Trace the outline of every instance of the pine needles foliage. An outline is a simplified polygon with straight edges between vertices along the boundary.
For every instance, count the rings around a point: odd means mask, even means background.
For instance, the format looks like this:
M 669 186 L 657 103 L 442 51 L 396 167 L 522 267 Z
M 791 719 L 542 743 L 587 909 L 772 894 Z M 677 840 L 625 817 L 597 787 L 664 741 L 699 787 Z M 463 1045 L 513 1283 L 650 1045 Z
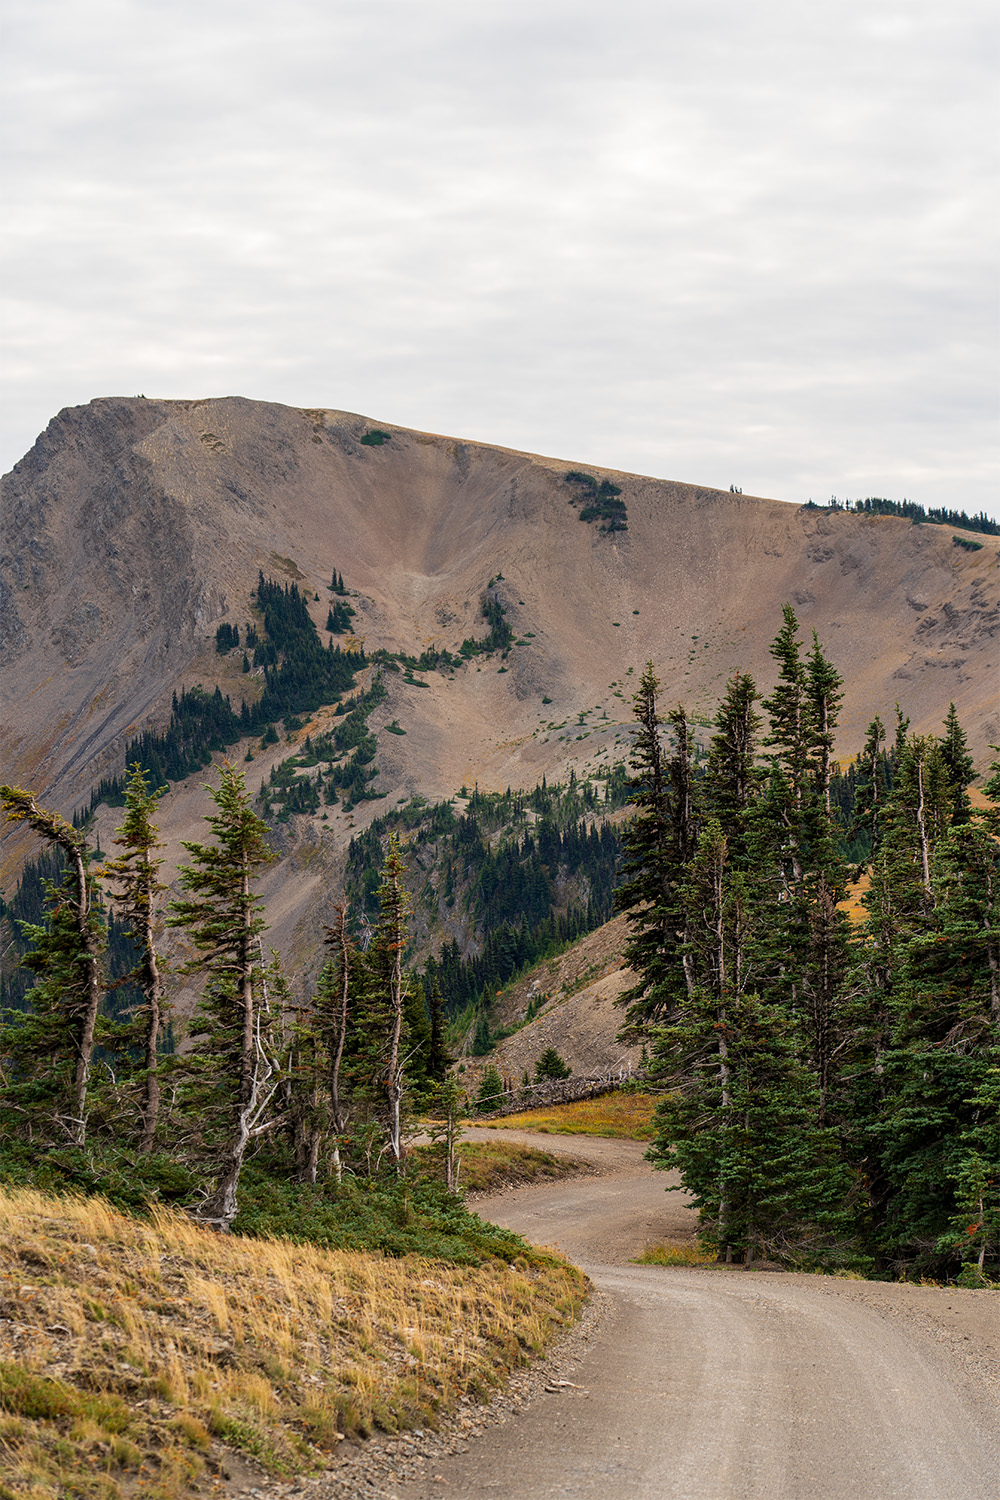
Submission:
M 772 650 L 778 680 L 756 714 L 757 688 L 743 673 L 732 679 L 719 710 L 705 768 L 692 775 L 683 709 L 660 716 L 656 673 L 649 665 L 636 695 L 631 822 L 623 830 L 623 882 L 616 896 L 632 931 L 628 956 L 638 979 L 626 996 L 625 1036 L 648 1046 L 652 1087 L 660 1099 L 651 1157 L 658 1165 L 677 1168 L 700 1208 L 703 1236 L 723 1260 L 852 1267 L 877 1275 L 923 1275 L 980 1284 L 1000 1275 L 1000 1150 L 996 1106 L 1000 1085 L 1000 762 L 986 779 L 987 810 L 973 810 L 966 791 L 975 774 L 953 705 L 940 737 L 913 734 L 898 707 L 895 742 L 888 749 L 881 719 L 874 720 L 853 782 L 842 776 L 832 758 L 842 681 L 815 638 L 806 653 L 793 609 L 787 605 Z M 845 911 L 849 872 L 843 855 L 863 841 L 869 878 L 863 926 L 852 928 Z

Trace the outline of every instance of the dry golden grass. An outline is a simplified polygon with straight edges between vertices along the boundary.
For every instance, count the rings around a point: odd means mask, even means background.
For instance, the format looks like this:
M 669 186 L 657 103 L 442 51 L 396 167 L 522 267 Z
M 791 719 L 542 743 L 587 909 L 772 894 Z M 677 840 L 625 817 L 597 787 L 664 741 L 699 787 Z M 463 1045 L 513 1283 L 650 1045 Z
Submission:
M 572 1157 L 554 1155 L 540 1149 L 498 1140 L 481 1142 L 459 1141 L 457 1152 L 461 1162 L 459 1186 L 468 1192 L 483 1193 L 496 1191 L 503 1187 L 552 1180 L 573 1175 L 587 1165 Z M 415 1150 L 416 1158 L 430 1161 L 433 1148 L 422 1146 Z
M 863 898 L 870 886 L 870 878 L 868 874 L 862 874 L 859 879 L 848 887 L 847 899 L 841 904 L 841 908 L 854 926 L 862 926 L 867 920 L 868 914 L 866 908 L 862 905 Z
M 542 1133 L 581 1134 L 639 1140 L 652 1139 L 652 1120 L 656 1101 L 648 1095 L 615 1092 L 590 1099 L 510 1115 L 498 1120 L 485 1122 L 488 1128 L 528 1130 Z
M 695 1241 L 673 1240 L 647 1246 L 641 1255 L 635 1258 L 635 1263 L 640 1264 L 666 1266 L 704 1266 L 717 1264 L 717 1258 L 714 1252 L 705 1250 Z
M 114 1500 L 125 1494 L 173 1498 L 189 1493 L 200 1477 L 223 1472 L 232 1449 L 279 1476 L 321 1467 L 343 1436 L 426 1424 L 464 1393 L 484 1394 L 524 1357 L 542 1349 L 556 1330 L 576 1315 L 583 1293 L 583 1275 L 556 1257 L 469 1269 L 413 1256 L 399 1259 L 212 1234 L 175 1212 L 159 1212 L 151 1223 L 122 1217 L 99 1200 L 57 1199 L 29 1190 L 0 1190 L 0 1500 Z

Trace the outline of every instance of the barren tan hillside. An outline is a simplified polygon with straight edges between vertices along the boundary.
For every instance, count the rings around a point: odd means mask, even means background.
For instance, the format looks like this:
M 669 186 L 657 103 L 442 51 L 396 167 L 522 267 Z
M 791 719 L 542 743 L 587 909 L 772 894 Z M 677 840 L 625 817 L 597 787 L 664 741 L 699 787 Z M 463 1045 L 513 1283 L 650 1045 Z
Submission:
M 67 813 L 83 801 L 98 776 L 120 769 L 124 744 L 142 727 L 165 724 L 173 689 L 198 682 L 230 692 L 237 704 L 248 680 L 214 651 L 215 629 L 224 620 L 243 625 L 258 569 L 318 594 L 314 618 L 324 624 L 332 569 L 343 571 L 364 647 L 414 651 L 484 633 L 478 602 L 488 580 L 502 572 L 501 594 L 519 642 L 505 664 L 482 658 L 415 688 L 394 677 L 373 726 L 398 719 L 406 736 L 380 736 L 378 763 L 387 800 L 322 823 L 296 818 L 283 835 L 286 860 L 268 879 L 276 936 L 291 950 L 303 912 L 324 898 L 350 827 L 417 790 L 432 799 L 452 795 L 463 781 L 495 788 L 522 785 L 621 752 L 634 676 L 651 657 L 664 680 L 666 698 L 707 716 L 732 670 L 743 667 L 771 686 L 768 644 L 779 627 L 781 602 L 793 601 L 806 632 L 815 629 L 848 683 L 839 748 L 854 752 L 871 715 L 899 701 L 917 729 L 935 730 L 953 699 L 978 757 L 1000 734 L 997 694 L 998 543 L 990 537 L 976 553 L 953 546 L 950 528 L 800 509 L 780 502 L 594 469 L 622 486 L 629 531 L 607 535 L 580 521 L 564 476 L 573 463 L 378 424 L 392 436 L 382 448 L 360 444 L 373 422 L 348 412 L 303 411 L 242 399 L 172 402 L 137 399 L 104 399 L 61 413 L 4 483 L 0 601 L 3 774 Z M 166 836 L 190 837 L 207 805 L 206 792 L 192 783 L 163 805 Z M 253 787 L 289 749 L 283 744 L 246 767 Z M 2 873 L 9 879 L 24 846 L 7 839 Z M 102 838 L 111 834 L 117 814 L 102 815 Z

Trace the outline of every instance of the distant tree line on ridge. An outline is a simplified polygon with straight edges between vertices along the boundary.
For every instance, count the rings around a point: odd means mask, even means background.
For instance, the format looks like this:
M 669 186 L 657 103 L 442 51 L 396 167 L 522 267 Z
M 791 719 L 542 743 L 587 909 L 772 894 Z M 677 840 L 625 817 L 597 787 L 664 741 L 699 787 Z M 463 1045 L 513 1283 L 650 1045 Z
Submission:
M 955 510 L 945 507 L 926 507 L 907 500 L 899 502 L 879 497 L 840 501 L 835 497 L 831 497 L 830 503 L 821 506 L 810 500 L 805 503 L 802 508 L 852 512 L 862 514 L 898 516 L 909 519 L 916 524 L 932 524 L 949 526 L 990 535 L 1000 535 L 1000 522 L 995 521 L 984 512 L 970 516 L 963 510 Z

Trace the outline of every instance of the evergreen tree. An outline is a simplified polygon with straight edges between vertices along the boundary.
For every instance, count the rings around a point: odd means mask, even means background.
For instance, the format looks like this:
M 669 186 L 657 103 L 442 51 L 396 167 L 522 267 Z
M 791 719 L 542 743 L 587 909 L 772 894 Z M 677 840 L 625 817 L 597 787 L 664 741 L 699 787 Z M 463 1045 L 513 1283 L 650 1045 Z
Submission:
M 948 1269 L 947 1260 L 969 1258 L 974 1246 L 954 1237 L 955 1222 L 977 1209 L 976 1252 L 983 1262 L 990 1244 L 996 1247 L 1000 1155 L 996 1154 L 997 1124 L 993 1109 L 1000 1072 L 1000 847 L 981 819 L 954 825 L 935 845 L 932 864 L 933 904 L 907 925 L 897 953 L 899 980 L 894 998 L 892 1046 L 887 1059 L 889 1090 L 882 1118 L 873 1124 L 889 1192 L 879 1232 L 882 1252 L 934 1274 Z
M 535 1067 L 535 1082 L 542 1082 L 548 1080 L 559 1081 L 571 1076 L 572 1070 L 554 1047 L 546 1047 L 536 1062 Z
M 456 1149 L 462 1130 L 461 1122 L 465 1114 L 462 1091 L 455 1076 L 448 1074 L 437 1083 L 429 1105 L 435 1117 L 429 1122 L 428 1131 L 432 1145 L 440 1155 L 444 1168 L 445 1184 L 449 1192 L 457 1192 L 461 1164 Z
M 719 820 L 709 819 L 702 831 L 697 848 L 686 869 L 682 892 L 687 914 L 687 963 L 691 986 L 667 1027 L 655 1035 L 650 1070 L 659 1087 L 669 1090 L 669 1098 L 658 1108 L 653 1154 L 661 1163 L 673 1158 L 679 1138 L 683 1138 L 698 1115 L 698 1103 L 707 1087 L 716 1104 L 723 1133 L 730 1128 L 733 1102 L 729 1050 L 729 1013 L 735 999 L 741 995 L 747 979 L 746 949 L 747 913 L 742 882 L 729 866 L 728 843 Z M 720 1153 L 714 1163 L 720 1175 L 713 1198 L 720 1257 L 731 1259 L 732 1194 L 725 1178 L 725 1158 Z M 702 1192 L 707 1192 L 707 1181 L 700 1179 Z
M 859 760 L 854 819 L 851 833 L 863 832 L 869 835 L 871 857 L 876 856 L 881 843 L 883 811 L 888 794 L 887 757 L 883 748 L 886 738 L 885 728 L 880 717 L 876 716 L 868 727 L 866 741 Z
M 785 605 L 783 627 L 770 649 L 779 665 L 779 684 L 764 705 L 770 716 L 770 732 L 766 743 L 774 748 L 769 793 L 761 800 L 755 863 L 765 866 L 769 856 L 777 868 L 780 887 L 769 926 L 773 963 L 771 981 L 765 992 L 769 1000 L 783 999 L 790 1015 L 802 1029 L 817 1092 L 819 1125 L 826 1126 L 836 1066 L 844 1065 L 852 1034 L 850 1007 L 844 994 L 848 967 L 849 927 L 840 905 L 846 897 L 846 871 L 839 853 L 839 835 L 830 809 L 831 757 L 842 697 L 842 679 L 824 655 L 816 633 L 808 660 L 802 663 L 795 613 Z
M 413 976 L 409 976 L 404 999 L 403 1031 L 405 1036 L 404 1065 L 408 1087 L 417 1099 L 423 1099 L 431 1085 L 427 1067 L 431 1043 L 431 1019 L 423 984 Z
M 503 1078 L 495 1066 L 491 1064 L 486 1066 L 481 1076 L 474 1108 L 477 1113 L 486 1114 L 494 1112 L 501 1107 L 506 1097 L 506 1093 Z
M 814 630 L 813 647 L 806 665 L 806 708 L 809 733 L 810 765 L 814 791 L 822 802 L 828 818 L 831 810 L 830 801 L 831 760 L 840 708 L 843 698 L 843 679 L 825 656 Z
M 95 908 L 95 893 L 84 836 L 58 815 L 40 808 L 32 794 L 18 787 L 1 785 L 0 801 L 9 822 L 23 822 L 59 850 L 66 861 L 66 872 L 59 887 L 47 882 L 48 920 L 44 926 L 26 924 L 25 932 L 35 946 L 21 963 L 40 977 L 29 992 L 31 1011 L 24 1019 L 4 1028 L 3 1048 L 13 1059 L 13 1081 L 5 1095 L 22 1120 L 42 1120 L 47 1128 L 56 1127 L 73 1145 L 83 1146 L 87 1132 L 87 1099 L 102 990 L 101 961 L 104 945 L 104 927 Z
M 629 805 L 636 810 L 622 832 L 622 880 L 615 895 L 616 908 L 625 912 L 630 931 L 623 957 L 639 977 L 637 984 L 623 994 L 618 1003 L 627 1007 L 622 1037 L 639 1035 L 641 1028 L 668 1014 L 677 1001 L 678 984 L 690 983 L 684 959 L 684 913 L 677 887 L 697 839 L 691 742 L 685 712 L 680 707 L 667 716 L 675 737 L 674 755 L 668 757 L 661 742 L 657 699 L 659 684 L 651 661 L 646 667 L 633 700 L 637 731 L 630 764 L 633 772 Z
M 445 1042 L 444 1004 L 439 984 L 435 978 L 431 986 L 429 1001 L 430 1025 L 430 1036 L 426 1070 L 428 1079 L 439 1086 L 445 1082 L 454 1059 L 448 1051 Z
M 951 811 L 951 823 L 956 824 L 967 822 L 972 811 L 967 789 L 975 778 L 974 762 L 968 751 L 967 739 L 958 719 L 955 704 L 951 702 L 945 722 L 945 732 L 940 743 L 941 753 L 947 772 L 953 795 Z
M 764 743 L 775 750 L 774 760 L 787 782 L 790 808 L 796 813 L 801 809 L 807 788 L 807 776 L 814 747 L 811 720 L 812 705 L 808 673 L 802 661 L 797 619 L 792 607 L 787 604 L 783 606 L 783 627 L 769 649 L 779 668 L 779 680 L 771 696 L 763 700 L 763 706 L 769 717 L 770 732 Z
M 158 1061 L 161 1029 L 166 1018 L 160 960 L 156 948 L 156 930 L 159 920 L 158 899 L 166 888 L 157 876 L 163 861 L 156 856 L 163 847 L 151 817 L 164 788 L 149 791 L 144 771 L 136 762 L 127 777 L 125 789 L 125 818 L 114 843 L 125 852 L 104 864 L 104 875 L 112 886 L 111 895 L 131 935 L 139 955 L 139 962 L 117 984 L 136 983 L 144 998 L 143 1014 L 135 1019 L 140 1022 L 145 1064 L 143 1084 L 142 1126 L 139 1149 L 145 1155 L 153 1150 L 159 1120 L 160 1100 Z
M 715 732 L 711 740 L 705 774 L 705 799 L 708 813 L 717 820 L 728 841 L 731 856 L 746 853 L 747 813 L 761 789 L 762 777 L 757 764 L 757 740 L 761 719 L 754 706 L 758 696 L 752 677 L 738 672 L 728 683 L 725 697 L 715 717 Z
M 409 896 L 403 885 L 404 864 L 397 835 L 390 834 L 379 893 L 380 914 L 369 955 L 369 964 L 372 976 L 375 1025 L 381 1020 L 381 1033 L 375 1039 L 378 1061 L 378 1079 L 384 1099 L 384 1117 L 389 1149 L 398 1168 L 402 1158 L 402 1108 L 406 1084 L 404 1021 L 409 980 L 403 969 L 402 961 L 408 940 Z
M 894 770 L 893 791 L 887 805 L 883 838 L 897 894 L 913 921 L 928 913 L 933 903 L 931 872 L 935 847 L 947 828 L 954 799 L 953 790 L 940 746 L 932 736 L 907 736 L 899 748 Z
M 192 1080 L 191 1107 L 201 1118 L 204 1144 L 221 1162 L 214 1189 L 200 1211 L 205 1219 L 228 1227 L 236 1213 L 239 1179 L 248 1142 L 265 1128 L 266 1110 L 280 1082 L 272 1044 L 273 1016 L 270 1008 L 261 944 L 265 923 L 263 903 L 252 887 L 255 877 L 273 858 L 265 825 L 253 812 L 242 773 L 224 762 L 219 787 L 210 793 L 218 811 L 207 820 L 216 843 L 183 842 L 192 862 L 180 869 L 180 885 L 188 897 L 170 902 L 169 925 L 183 929 L 196 954 L 181 972 L 204 975 L 205 989 L 190 1032 L 195 1041 L 188 1062 Z
M 325 944 L 330 955 L 323 971 L 315 1003 L 317 1021 L 325 1046 L 328 1059 L 328 1081 L 332 1127 L 336 1138 L 335 1161 L 338 1177 L 340 1173 L 340 1147 L 347 1128 L 347 1117 L 341 1090 L 341 1071 L 347 1040 L 352 982 L 357 968 L 357 951 L 349 933 L 349 909 L 346 901 L 334 904 L 334 923 L 325 929 Z
M 685 1188 L 693 1194 L 705 1238 L 717 1247 L 720 1260 L 742 1259 L 747 1265 L 763 1256 L 810 1263 L 841 1259 L 847 1254 L 849 1177 L 838 1162 L 835 1137 L 817 1125 L 813 1079 L 798 1059 L 796 1033 L 782 1007 L 769 1005 L 753 992 L 730 998 L 721 1015 L 715 996 L 699 989 L 674 1025 L 664 1030 L 660 1039 L 660 1085 L 666 1089 L 657 1110 L 657 1133 L 650 1154 L 657 1166 L 680 1169 Z M 673 1070 L 661 1067 L 666 1058 L 673 1058 Z
M 315 1185 L 318 1179 L 320 1156 L 331 1130 L 331 1114 L 328 1093 L 329 1062 L 324 1043 L 323 1029 L 318 1020 L 317 1007 L 329 965 L 325 965 L 316 994 L 310 1003 L 297 1007 L 293 1004 L 277 952 L 271 949 L 271 960 L 266 972 L 270 1001 L 275 1014 L 275 1029 L 280 1028 L 282 1039 L 279 1092 L 281 1101 L 279 1118 L 284 1125 L 290 1141 L 296 1181 Z

